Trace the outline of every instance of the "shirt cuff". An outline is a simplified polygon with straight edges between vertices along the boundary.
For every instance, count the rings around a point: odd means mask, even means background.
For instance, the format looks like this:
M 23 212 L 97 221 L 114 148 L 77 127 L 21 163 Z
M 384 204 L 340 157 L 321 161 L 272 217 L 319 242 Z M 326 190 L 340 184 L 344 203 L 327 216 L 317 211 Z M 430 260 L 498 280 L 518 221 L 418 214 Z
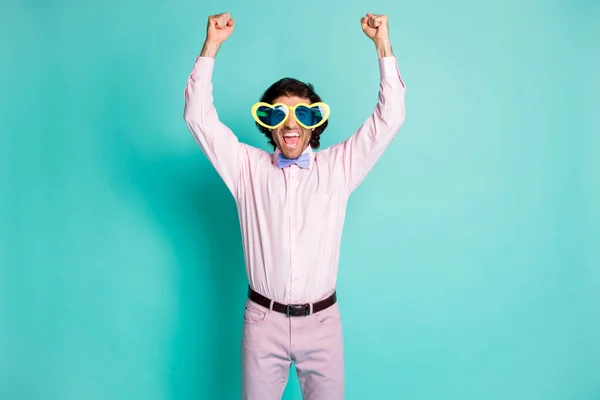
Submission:
M 394 56 L 387 57 L 379 57 L 379 65 L 381 77 L 383 79 L 393 79 L 398 78 L 403 88 L 405 88 L 404 82 L 402 80 L 400 72 L 397 63 L 397 58 Z
M 193 71 L 193 75 L 200 75 L 211 76 L 214 68 L 215 59 L 211 57 L 198 56 L 196 59 Z

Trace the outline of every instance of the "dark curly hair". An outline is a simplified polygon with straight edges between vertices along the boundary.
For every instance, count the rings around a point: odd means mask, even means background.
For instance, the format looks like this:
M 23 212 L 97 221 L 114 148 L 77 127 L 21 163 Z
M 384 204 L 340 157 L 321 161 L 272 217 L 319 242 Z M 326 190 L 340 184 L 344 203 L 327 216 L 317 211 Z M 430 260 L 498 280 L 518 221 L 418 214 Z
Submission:
M 282 78 L 269 87 L 264 93 L 260 101 L 271 104 L 277 98 L 281 96 L 295 96 L 308 99 L 311 104 L 323 101 L 316 93 L 312 84 L 308 83 L 305 83 L 293 78 Z M 325 121 L 323 124 L 313 130 L 309 144 L 314 149 L 318 149 L 320 146 L 320 136 L 328 125 L 328 121 Z M 265 135 L 275 150 L 276 144 L 273 138 L 270 130 L 256 123 L 256 125 L 261 132 Z

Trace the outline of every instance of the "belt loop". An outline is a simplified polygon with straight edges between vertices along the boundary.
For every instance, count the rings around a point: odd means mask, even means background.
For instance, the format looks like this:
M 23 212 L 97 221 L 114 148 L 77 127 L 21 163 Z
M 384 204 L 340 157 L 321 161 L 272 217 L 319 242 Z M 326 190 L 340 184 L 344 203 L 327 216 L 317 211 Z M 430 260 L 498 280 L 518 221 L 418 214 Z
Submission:
M 309 303 L 310 313 L 311 316 L 313 313 L 313 304 L 315 303 Z
M 270 300 L 270 303 L 269 308 L 271 312 L 273 309 L 274 300 Z

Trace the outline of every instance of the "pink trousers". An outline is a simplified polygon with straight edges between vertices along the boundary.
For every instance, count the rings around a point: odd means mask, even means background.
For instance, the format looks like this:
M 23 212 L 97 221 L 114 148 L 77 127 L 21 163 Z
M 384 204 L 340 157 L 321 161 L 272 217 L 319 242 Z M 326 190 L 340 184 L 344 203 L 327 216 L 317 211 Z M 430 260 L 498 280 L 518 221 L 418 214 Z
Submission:
M 292 361 L 295 365 L 304 400 L 337 400 L 344 398 L 344 368 L 342 328 L 338 303 L 322 311 L 306 316 L 289 317 L 284 314 L 266 308 L 248 299 L 245 306 L 242 342 L 242 399 L 257 400 L 280 400 L 287 382 Z

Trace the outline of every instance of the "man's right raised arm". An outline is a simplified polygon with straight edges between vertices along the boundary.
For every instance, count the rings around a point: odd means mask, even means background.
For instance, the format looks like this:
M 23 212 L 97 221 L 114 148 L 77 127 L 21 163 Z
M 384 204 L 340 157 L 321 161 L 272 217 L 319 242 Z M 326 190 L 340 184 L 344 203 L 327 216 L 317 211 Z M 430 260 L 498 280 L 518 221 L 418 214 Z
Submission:
M 217 171 L 231 192 L 235 195 L 239 173 L 240 157 L 240 143 L 231 130 L 220 121 L 213 103 L 212 86 L 212 75 L 216 56 L 221 44 L 232 34 L 234 23 L 233 19 L 227 14 L 219 14 L 208 18 L 207 37 L 200 56 L 196 58 L 194 67 L 185 87 L 185 96 L 184 119 L 190 131 L 206 156 Z

